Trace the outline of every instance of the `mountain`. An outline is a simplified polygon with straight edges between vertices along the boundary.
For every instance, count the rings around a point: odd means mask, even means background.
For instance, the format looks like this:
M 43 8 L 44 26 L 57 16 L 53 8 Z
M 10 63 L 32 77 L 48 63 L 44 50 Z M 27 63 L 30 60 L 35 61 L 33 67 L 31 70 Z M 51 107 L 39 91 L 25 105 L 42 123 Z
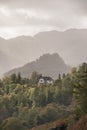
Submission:
M 56 52 L 60 54 L 66 63 L 72 66 L 76 66 L 82 63 L 87 61 L 87 29 L 72 29 L 62 32 L 55 31 L 43 32 L 39 33 L 36 35 L 32 37 L 28 36 L 22 36 L 14 38 L 7 40 L 0 38 L 0 51 L 2 51 L 5 55 L 10 58 L 11 65 L 7 57 L 7 59 L 6 61 L 4 57 L 3 59 L 4 60 L 0 62 L 5 62 L 5 60 L 7 64 L 4 64 L 4 68 L 7 68 L 6 71 L 10 70 L 10 69 L 15 67 L 22 66 L 27 63 L 33 61 L 38 57 L 46 53 L 54 53 Z M 2 70 L 2 73 L 6 72 Z M 1 65 L 0 67 L 2 68 L 3 66 Z M 8 65 L 10 64 L 10 66 Z
M 10 75 L 14 73 L 16 73 L 16 74 L 20 72 L 23 78 L 24 77 L 30 77 L 32 73 L 32 72 L 36 71 L 41 74 L 45 76 L 50 76 L 54 78 L 57 78 L 59 73 L 61 74 L 66 73 L 68 73 L 69 72 L 71 68 L 65 64 L 65 63 L 61 57 L 56 53 L 52 54 L 45 54 L 41 56 L 40 57 L 40 58 L 35 61 L 29 63 L 24 65 L 23 67 L 17 68 L 12 70 L 5 74 L 6 75 Z
M 5 63 L 6 59 L 9 60 L 9 59 L 4 53 L 0 51 L 0 73 L 2 74 L 6 68 L 6 61 Z M 3 61 L 3 59 L 4 59 L 4 60 Z
M 13 59 L 12 57 L 6 54 L 4 53 L 6 52 L 0 51 L 0 76 L 2 76 L 2 74 L 15 67 L 15 65 L 17 65 L 16 63 L 18 63 L 18 62 L 19 61 Z M 17 62 L 15 63 L 15 60 Z

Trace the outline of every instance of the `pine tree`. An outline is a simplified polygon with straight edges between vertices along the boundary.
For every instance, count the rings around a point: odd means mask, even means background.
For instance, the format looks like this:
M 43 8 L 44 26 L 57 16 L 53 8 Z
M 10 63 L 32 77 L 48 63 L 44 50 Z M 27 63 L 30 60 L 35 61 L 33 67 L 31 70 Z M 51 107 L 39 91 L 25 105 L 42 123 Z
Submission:
M 81 113 L 79 114 L 83 114 L 87 113 L 87 64 L 85 63 L 83 63 L 79 68 L 75 75 L 74 84 L 74 89 L 76 104 L 76 108 L 77 106 L 78 110 L 80 110 Z

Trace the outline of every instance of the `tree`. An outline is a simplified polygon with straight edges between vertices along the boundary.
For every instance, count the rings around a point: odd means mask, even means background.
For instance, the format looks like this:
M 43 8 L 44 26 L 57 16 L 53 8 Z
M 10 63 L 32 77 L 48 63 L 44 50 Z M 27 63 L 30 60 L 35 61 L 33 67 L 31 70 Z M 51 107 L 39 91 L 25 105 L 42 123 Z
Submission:
M 64 76 L 66 77 L 62 79 L 62 89 L 65 90 L 72 92 L 73 92 L 73 84 L 72 75 L 70 74 L 66 75 L 68 76 Z
M 77 109 L 79 114 L 83 114 L 87 113 L 87 63 L 83 63 L 79 68 L 75 75 L 74 82 L 74 92 L 75 96 L 76 106 Z
M 42 76 L 43 75 L 39 74 L 35 71 L 34 71 L 31 76 L 30 81 L 31 81 L 31 85 L 37 85 L 37 84 L 39 80 Z
M 4 85 L 7 85 L 11 83 L 11 81 L 10 77 L 6 76 L 4 76 L 2 81 Z
M 19 83 L 20 85 L 22 78 L 20 72 L 19 72 L 17 76 L 17 83 Z
M 10 78 L 12 82 L 12 83 L 16 83 L 17 79 L 16 74 L 15 73 L 11 75 Z
M 3 86 L 3 83 L 0 78 L 0 88 L 4 87 Z
M 59 87 L 61 90 L 62 84 L 61 74 L 60 73 L 57 80 L 55 80 L 54 85 Z

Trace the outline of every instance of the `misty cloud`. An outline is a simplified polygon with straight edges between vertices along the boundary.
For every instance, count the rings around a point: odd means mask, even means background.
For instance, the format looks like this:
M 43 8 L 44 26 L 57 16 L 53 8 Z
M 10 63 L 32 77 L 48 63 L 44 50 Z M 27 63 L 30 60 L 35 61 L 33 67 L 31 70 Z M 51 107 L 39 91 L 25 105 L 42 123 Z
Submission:
M 87 26 L 87 1 L 85 0 L 49 0 L 0 0 L 0 27 L 12 27 L 10 28 L 17 27 L 15 28 L 24 27 L 22 28 L 29 26 L 29 27 L 32 26 L 34 27 L 35 26 L 40 29 L 40 26 L 47 27 L 49 28 L 50 27 L 55 29 L 56 27 L 56 30 L 64 30 L 70 28 L 86 28 Z M 17 32 L 18 34 L 18 30 L 17 28 Z
M 77 8 L 80 10 L 78 11 L 87 11 L 87 1 L 85 0 L 61 0 L 63 1 L 59 0 L 0 0 L 0 5 L 2 6 L 6 6 L 10 8 L 30 8 L 39 9 L 43 9 L 52 10 L 53 8 L 53 10 L 57 9 L 57 10 L 61 8 L 64 9 L 62 8 L 67 8 L 68 5 L 74 9 Z

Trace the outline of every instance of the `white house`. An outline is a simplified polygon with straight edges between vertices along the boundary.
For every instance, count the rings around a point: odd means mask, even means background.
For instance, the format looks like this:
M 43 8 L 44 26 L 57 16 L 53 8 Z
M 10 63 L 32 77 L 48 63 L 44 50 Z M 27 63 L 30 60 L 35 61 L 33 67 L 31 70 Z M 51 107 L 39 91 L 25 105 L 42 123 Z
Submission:
M 50 77 L 41 77 L 39 80 L 38 85 L 49 85 L 53 84 L 53 79 Z

